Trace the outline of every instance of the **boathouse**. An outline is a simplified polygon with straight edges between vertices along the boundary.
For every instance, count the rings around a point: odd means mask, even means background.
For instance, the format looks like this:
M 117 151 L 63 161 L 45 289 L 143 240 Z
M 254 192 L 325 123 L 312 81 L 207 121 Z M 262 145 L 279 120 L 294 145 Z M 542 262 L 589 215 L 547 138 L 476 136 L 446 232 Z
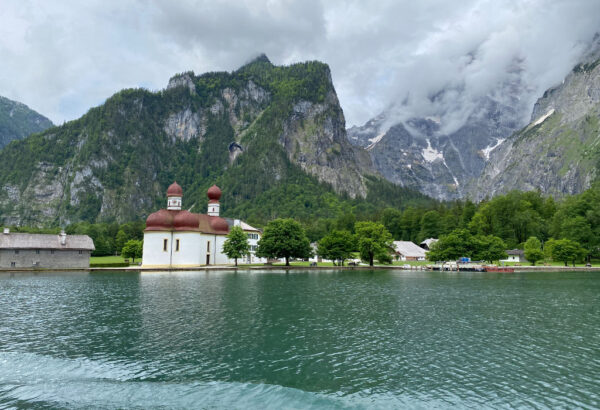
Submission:
M 86 235 L 68 235 L 63 232 L 59 234 L 45 234 L 13 233 L 6 227 L 0 237 L 0 269 L 61 269 L 65 268 L 72 269 L 88 268 L 89 266 L 91 252 L 95 249 L 92 239 Z

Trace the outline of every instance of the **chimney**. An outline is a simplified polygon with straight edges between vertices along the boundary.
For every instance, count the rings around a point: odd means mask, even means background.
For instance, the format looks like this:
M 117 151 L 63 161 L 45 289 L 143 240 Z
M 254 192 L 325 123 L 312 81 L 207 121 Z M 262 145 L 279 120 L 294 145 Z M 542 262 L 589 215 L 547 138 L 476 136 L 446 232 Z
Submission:
M 8 235 L 10 232 L 9 228 L 4 228 L 3 233 L 3 234 Z
M 66 239 L 67 235 L 64 230 L 61 230 L 60 237 L 60 242 L 62 246 L 66 245 Z

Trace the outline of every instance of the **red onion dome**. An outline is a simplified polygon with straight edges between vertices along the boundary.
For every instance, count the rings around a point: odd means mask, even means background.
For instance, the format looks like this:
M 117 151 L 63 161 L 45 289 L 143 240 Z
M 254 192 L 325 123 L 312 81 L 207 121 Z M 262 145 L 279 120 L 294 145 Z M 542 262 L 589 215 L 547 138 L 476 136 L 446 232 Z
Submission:
M 213 185 L 208 189 L 207 194 L 209 201 L 213 201 L 218 202 L 222 194 L 222 193 L 219 187 L 215 185 Z
M 181 197 L 183 196 L 183 192 L 181 186 L 175 182 L 169 186 L 167 190 L 167 197 Z
M 168 210 L 162 209 L 149 215 L 146 221 L 146 230 L 170 230 L 173 222 L 173 215 Z
M 173 220 L 173 225 L 176 230 L 198 230 L 199 226 L 199 219 L 198 215 L 185 210 L 183 211 L 179 211 L 175 216 Z
M 211 217 L 210 224 L 212 228 L 216 231 L 221 232 L 227 232 L 229 231 L 229 227 L 226 220 L 220 217 Z

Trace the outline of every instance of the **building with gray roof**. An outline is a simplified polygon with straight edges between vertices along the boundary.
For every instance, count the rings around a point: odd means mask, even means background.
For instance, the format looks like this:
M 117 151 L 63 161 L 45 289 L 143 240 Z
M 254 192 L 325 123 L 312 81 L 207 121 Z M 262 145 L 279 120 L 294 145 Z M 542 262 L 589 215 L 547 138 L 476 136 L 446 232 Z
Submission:
M 426 251 L 414 243 L 410 241 L 394 241 L 393 244 L 394 251 L 397 259 L 404 261 L 424 261 L 426 258 Z
M 42 269 L 83 268 L 88 268 L 91 254 L 95 248 L 92 239 L 86 235 L 68 235 L 63 232 L 59 234 L 45 234 L 11 233 L 6 227 L 0 237 L 0 269 L 27 269 L 38 268 Z

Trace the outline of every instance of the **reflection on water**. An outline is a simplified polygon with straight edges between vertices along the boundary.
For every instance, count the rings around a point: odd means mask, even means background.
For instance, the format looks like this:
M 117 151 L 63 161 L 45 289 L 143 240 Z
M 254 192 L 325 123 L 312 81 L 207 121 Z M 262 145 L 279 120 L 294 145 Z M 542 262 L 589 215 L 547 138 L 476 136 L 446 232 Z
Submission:
M 600 277 L 594 273 L 471 274 L 379 271 L 375 272 L 245 272 L 187 272 L 0 275 L 0 406 L 97 407 L 219 407 L 260 408 L 337 407 L 344 408 L 397 407 L 599 407 L 600 344 Z

